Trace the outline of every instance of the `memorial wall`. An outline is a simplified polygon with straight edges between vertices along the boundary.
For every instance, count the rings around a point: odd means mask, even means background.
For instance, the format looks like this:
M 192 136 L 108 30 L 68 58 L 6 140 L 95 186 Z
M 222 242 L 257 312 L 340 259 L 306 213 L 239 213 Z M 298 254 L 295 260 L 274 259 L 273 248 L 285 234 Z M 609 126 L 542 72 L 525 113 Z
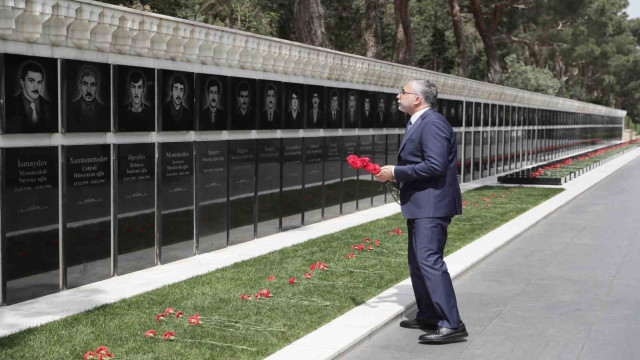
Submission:
M 0 296 L 2 304 L 10 304 L 211 251 L 394 201 L 368 173 L 352 169 L 344 160 L 349 153 L 368 157 L 378 164 L 394 164 L 408 117 L 397 109 L 396 96 L 401 86 L 411 78 L 426 78 L 438 84 L 441 96 L 436 108 L 449 120 L 457 135 L 459 181 L 466 182 L 520 168 L 604 143 L 621 140 L 624 111 L 523 91 L 237 31 L 89 1 L 25 2 L 0 4 L 0 182 Z

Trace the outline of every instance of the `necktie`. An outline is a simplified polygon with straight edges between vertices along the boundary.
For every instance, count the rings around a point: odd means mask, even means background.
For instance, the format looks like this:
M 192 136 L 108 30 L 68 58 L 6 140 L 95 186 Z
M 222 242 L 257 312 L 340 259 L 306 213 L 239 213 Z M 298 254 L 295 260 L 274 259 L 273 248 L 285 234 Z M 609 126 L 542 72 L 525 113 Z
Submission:
M 38 117 L 35 104 L 36 103 L 32 102 L 30 103 L 30 107 L 32 111 L 32 119 L 31 119 L 33 124 L 36 124 L 38 120 Z

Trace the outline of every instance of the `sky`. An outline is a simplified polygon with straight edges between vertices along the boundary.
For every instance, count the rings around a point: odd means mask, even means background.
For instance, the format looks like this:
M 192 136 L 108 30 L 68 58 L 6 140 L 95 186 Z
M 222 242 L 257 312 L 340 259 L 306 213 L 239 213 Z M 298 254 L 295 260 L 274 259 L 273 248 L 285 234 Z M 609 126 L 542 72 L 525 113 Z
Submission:
M 629 6 L 626 10 L 626 11 L 629 16 L 629 18 L 640 18 L 640 0 L 629 0 Z

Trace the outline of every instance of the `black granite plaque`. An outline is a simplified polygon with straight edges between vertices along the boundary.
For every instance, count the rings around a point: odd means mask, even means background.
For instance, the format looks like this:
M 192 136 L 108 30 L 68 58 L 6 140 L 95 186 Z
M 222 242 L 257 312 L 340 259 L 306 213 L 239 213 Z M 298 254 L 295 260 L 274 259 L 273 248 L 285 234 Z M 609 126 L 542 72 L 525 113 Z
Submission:
M 65 132 L 111 132 L 111 95 L 110 90 L 111 74 L 110 65 L 108 64 L 70 60 L 62 60 L 62 102 L 63 128 Z
M 283 87 L 281 82 L 258 80 L 258 95 L 259 93 L 258 102 L 258 123 L 259 129 L 281 129 L 283 124 L 284 111 L 283 110 Z
M 452 127 L 462 127 L 462 101 L 456 100 L 448 100 L 446 105 L 447 113 L 446 117 Z
M 386 135 L 387 139 L 387 153 L 386 160 L 387 164 L 393 165 L 397 165 L 398 150 L 399 144 L 399 135 L 395 134 Z M 387 203 L 395 201 L 391 195 L 388 193 L 385 200 Z
M 287 83 L 285 86 L 285 99 L 284 109 L 285 113 L 284 120 L 284 129 L 300 129 L 304 127 L 306 110 L 303 99 L 305 99 L 304 88 L 301 84 Z
M 464 150 L 465 148 L 464 157 L 464 182 L 471 181 L 472 177 L 471 178 L 472 172 L 472 155 L 473 151 L 472 144 L 472 132 L 466 131 L 464 134 Z
M 302 192 L 303 174 L 303 168 L 302 164 L 303 156 L 303 144 L 301 138 L 283 138 L 282 143 L 283 152 L 282 171 L 283 177 L 282 181 L 283 185 L 282 206 L 282 231 L 302 226 L 303 196 Z
M 491 104 L 485 103 L 484 103 L 482 107 L 483 127 L 487 127 L 490 126 L 491 122 L 490 113 L 490 108 Z
M 342 158 L 342 137 L 325 137 L 324 166 L 324 171 L 323 175 L 324 183 L 323 199 L 324 203 L 323 214 L 323 219 L 330 219 L 340 216 L 340 210 L 342 190 L 341 176 L 343 161 L 347 161 Z
M 4 59 L 4 96 L 2 103 L 4 107 L 4 116 L 2 116 L 2 129 L 4 133 L 50 133 L 58 131 L 58 82 L 57 59 L 5 54 Z
M 497 104 L 491 104 L 490 117 L 490 126 L 493 127 L 497 126 Z
M 307 86 L 306 89 L 306 100 L 305 100 L 307 112 L 306 121 L 306 128 L 311 129 L 324 127 L 325 115 L 324 117 L 325 112 L 326 94 L 325 88 L 318 86 Z
M 467 129 L 468 128 L 474 127 L 473 110 L 474 103 L 473 102 L 465 101 L 465 114 L 464 125 Z
M 358 211 L 372 207 L 372 196 L 377 186 L 374 182 L 373 176 L 363 168 L 358 171 Z M 373 137 L 370 135 L 358 137 L 358 147 L 357 154 L 362 157 L 366 157 L 373 161 Z
M 225 130 L 228 128 L 229 100 L 228 82 L 226 77 L 222 76 L 203 74 L 196 74 L 196 87 L 199 93 L 196 99 L 196 106 L 198 118 L 197 123 L 197 130 Z
M 281 143 L 280 139 L 261 139 L 256 141 L 257 151 L 257 190 L 258 194 L 257 207 L 257 237 L 261 237 L 279 232 L 280 230 L 281 206 Z
M 402 122 L 404 113 L 400 112 L 398 108 L 397 98 L 397 94 L 388 94 L 386 95 L 388 106 L 388 114 L 386 127 L 390 128 L 394 128 L 403 127 L 404 125 Z
M 114 127 L 117 131 L 125 132 L 132 131 L 153 131 L 156 129 L 155 114 L 155 69 L 116 65 L 113 70 L 116 78 L 116 81 L 113 87 L 114 97 L 117 101 L 115 106 Z
M 256 107 L 257 109 L 256 82 L 254 79 L 237 78 L 230 78 L 230 84 L 232 89 L 231 98 L 232 109 L 231 110 L 231 120 L 230 129 L 237 130 L 249 130 L 256 129 Z
M 117 172 L 118 183 L 117 188 L 117 219 L 118 223 L 117 230 L 117 273 L 122 274 L 150 267 L 155 265 L 155 144 L 122 144 L 117 146 L 117 157 L 118 161 Z
M 343 139 L 341 162 L 342 166 L 342 201 L 341 214 L 348 214 L 357 211 L 358 189 L 358 170 L 353 169 L 346 161 L 346 158 L 350 155 L 362 156 L 358 152 L 358 136 L 345 136 Z
M 344 125 L 345 128 L 356 128 L 360 127 L 360 113 L 359 109 L 360 97 L 360 92 L 352 89 L 347 89 L 344 98 Z
M 323 137 L 310 137 L 304 139 L 304 186 L 303 199 L 304 221 L 305 225 L 314 223 L 322 220 L 323 194 L 323 155 L 325 146 Z
M 255 237 L 254 225 L 256 216 L 255 205 L 256 198 L 255 193 L 256 178 L 255 177 L 255 140 L 234 140 L 229 142 L 229 243 L 230 245 L 239 243 L 254 239 Z
M 160 131 L 183 131 L 194 130 L 195 126 L 194 107 L 195 107 L 194 90 L 194 73 L 168 70 L 158 70 L 158 106 L 157 104 Z
M 325 114 L 326 124 L 326 128 L 341 128 L 343 123 L 342 120 L 342 112 L 343 108 L 342 103 L 343 98 L 344 98 L 342 89 L 330 88 L 328 91 L 328 100 L 326 106 Z
M 111 202 L 110 145 L 83 145 L 65 147 L 66 198 L 64 205 L 66 224 L 64 243 L 67 277 L 67 286 L 71 288 L 98 281 L 110 277 Z
M 359 108 L 360 110 L 360 127 L 365 128 L 369 128 L 373 127 L 374 123 L 375 111 L 376 107 L 375 104 L 376 98 L 376 94 L 372 92 L 360 91 L 361 99 Z
M 382 166 L 387 164 L 386 159 L 387 152 L 386 147 L 386 135 L 373 135 L 373 151 L 372 162 Z M 371 183 L 373 200 L 372 198 L 372 205 L 377 206 L 381 205 L 385 203 L 385 190 L 382 184 L 373 178 Z
M 473 173 L 472 177 L 474 181 L 481 177 L 481 159 L 482 161 L 481 132 L 477 131 L 473 133 Z
M 227 245 L 227 147 L 227 141 L 212 141 L 210 142 L 197 142 L 197 192 L 196 197 L 198 204 L 198 252 L 203 253 L 222 248 Z
M 3 248 L 5 252 L 3 256 L 7 294 L 5 299 L 7 304 L 11 304 L 34 298 L 55 292 L 59 290 L 58 199 L 58 147 L 30 147 L 28 148 L 11 148 L 3 149 L 4 166 L 3 171 L 2 204 L 2 213 L 4 240 Z
M 163 143 L 159 145 L 160 175 L 160 224 L 162 237 L 161 262 L 166 263 L 189 257 L 194 255 L 194 174 L 193 169 L 194 163 L 193 148 L 194 144 L 190 142 L 180 142 L 176 143 Z
M 476 127 L 480 127 L 485 126 L 484 123 L 485 121 L 482 116 L 482 103 L 477 102 L 475 103 L 474 104 L 474 109 L 473 107 L 474 112 L 473 117 L 474 115 L 474 126 Z
M 377 93 L 375 97 L 375 106 L 371 106 L 374 110 L 374 117 L 372 123 L 372 127 L 379 128 L 384 128 L 388 122 L 387 117 L 388 119 L 389 108 L 391 104 L 388 103 L 386 94 L 382 93 Z
M 461 182 L 462 178 L 461 179 L 462 164 L 463 144 L 464 146 L 463 139 L 463 133 L 461 132 L 456 132 L 455 135 L 456 135 L 457 151 L 456 163 L 457 173 L 458 182 Z

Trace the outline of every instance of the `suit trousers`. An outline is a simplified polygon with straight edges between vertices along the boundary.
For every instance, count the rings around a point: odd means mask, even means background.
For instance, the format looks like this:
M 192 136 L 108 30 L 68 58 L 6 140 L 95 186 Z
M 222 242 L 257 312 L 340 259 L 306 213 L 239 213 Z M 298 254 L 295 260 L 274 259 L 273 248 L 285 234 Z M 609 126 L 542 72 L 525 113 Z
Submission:
M 418 309 L 416 319 L 438 321 L 439 326 L 449 328 L 456 328 L 462 324 L 459 313 L 451 278 L 443 258 L 444 249 L 447 238 L 447 229 L 452 217 L 431 217 L 428 218 L 407 219 L 408 231 L 408 260 L 410 275 Z

